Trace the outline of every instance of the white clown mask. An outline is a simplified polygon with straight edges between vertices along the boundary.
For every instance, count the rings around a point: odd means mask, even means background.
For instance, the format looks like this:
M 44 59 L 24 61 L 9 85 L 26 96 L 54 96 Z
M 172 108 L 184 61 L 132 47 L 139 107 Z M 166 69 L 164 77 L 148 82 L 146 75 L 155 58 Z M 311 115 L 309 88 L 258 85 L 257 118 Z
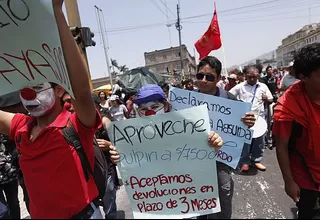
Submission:
M 22 103 L 24 107 L 32 116 L 36 117 L 40 117 L 44 115 L 53 108 L 54 105 L 56 100 L 55 97 L 54 90 L 51 85 L 50 83 L 44 83 L 33 87 L 27 88 L 22 89 L 20 92 L 20 96 Z
M 165 107 L 163 103 L 159 101 L 151 101 L 149 102 L 140 104 L 138 108 L 139 115 L 140 117 L 156 115 L 157 114 L 161 114 L 165 113 L 165 111 L 164 107 Z

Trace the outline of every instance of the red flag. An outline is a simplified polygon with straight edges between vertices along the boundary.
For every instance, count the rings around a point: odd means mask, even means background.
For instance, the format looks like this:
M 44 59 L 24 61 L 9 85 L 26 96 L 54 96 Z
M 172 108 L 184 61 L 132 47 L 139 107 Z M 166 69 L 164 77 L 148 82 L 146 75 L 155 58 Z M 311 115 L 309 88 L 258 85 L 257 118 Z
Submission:
M 208 29 L 200 39 L 195 43 L 195 47 L 198 52 L 200 56 L 199 58 L 200 60 L 209 54 L 212 50 L 216 50 L 220 48 L 222 45 L 221 39 L 220 36 L 220 31 L 218 21 L 217 13 L 215 7 L 214 12 L 214 14 L 212 20 Z

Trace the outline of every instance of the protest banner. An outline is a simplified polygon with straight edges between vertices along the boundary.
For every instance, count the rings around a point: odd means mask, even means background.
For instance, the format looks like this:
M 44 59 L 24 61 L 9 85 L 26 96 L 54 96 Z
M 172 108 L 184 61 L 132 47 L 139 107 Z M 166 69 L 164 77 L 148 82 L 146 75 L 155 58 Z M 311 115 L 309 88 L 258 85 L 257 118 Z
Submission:
M 220 202 L 218 196 L 218 189 L 216 165 L 216 159 L 217 153 L 213 148 L 209 147 L 207 142 L 210 129 L 208 112 L 204 105 L 179 111 L 152 116 L 114 122 L 108 127 L 108 133 L 113 144 L 119 149 L 120 155 L 120 161 L 118 167 L 128 195 L 133 210 L 134 218 L 150 218 L 154 219 L 163 218 L 187 218 L 220 211 Z
M 224 144 L 219 153 L 217 160 L 235 169 L 239 163 L 244 143 L 251 143 L 252 139 L 252 130 L 247 127 L 241 120 L 241 119 L 246 113 L 250 111 L 251 107 L 250 103 L 239 102 L 211 95 L 170 87 L 169 94 L 169 100 L 174 110 L 179 110 L 195 106 L 203 105 L 206 106 L 209 113 L 211 130 L 215 131 L 222 137 Z
M 73 96 L 62 49 L 57 25 L 52 4 L 52 0 L 4 0 L 0 2 L 0 29 L 2 41 L 0 43 L 1 50 L 0 57 L 0 95 L 5 94 L 19 90 L 25 87 L 32 86 L 45 82 L 51 82 L 56 83 L 62 86 Z

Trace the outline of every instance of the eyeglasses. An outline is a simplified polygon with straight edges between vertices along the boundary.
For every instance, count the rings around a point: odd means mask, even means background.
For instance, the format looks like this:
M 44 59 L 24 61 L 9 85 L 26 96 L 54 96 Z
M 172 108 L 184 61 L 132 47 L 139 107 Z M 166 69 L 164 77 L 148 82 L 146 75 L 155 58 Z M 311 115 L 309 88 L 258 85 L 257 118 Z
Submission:
M 214 82 L 216 78 L 215 76 L 209 73 L 200 73 L 202 72 L 196 74 L 196 77 L 198 80 L 202 80 L 205 76 L 206 81 L 210 82 Z

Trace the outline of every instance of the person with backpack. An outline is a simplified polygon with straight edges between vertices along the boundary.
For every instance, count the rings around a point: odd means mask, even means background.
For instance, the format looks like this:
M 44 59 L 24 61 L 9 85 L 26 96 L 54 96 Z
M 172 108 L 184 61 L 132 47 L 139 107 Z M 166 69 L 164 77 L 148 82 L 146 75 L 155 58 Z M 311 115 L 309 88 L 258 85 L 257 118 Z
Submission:
M 105 168 L 100 166 L 98 169 L 107 169 L 106 173 L 100 177 L 95 179 L 97 184 L 101 185 L 103 189 L 99 190 L 99 198 L 101 201 L 104 211 L 105 215 L 105 219 L 117 219 L 116 193 L 116 189 L 120 186 L 118 176 L 117 177 L 116 165 L 119 161 L 120 157 L 119 153 L 116 148 L 112 146 L 108 135 L 106 129 L 110 121 L 110 116 L 106 110 L 100 106 L 100 99 L 96 94 L 92 94 L 96 109 L 101 112 L 102 120 L 102 125 L 95 134 L 94 143 L 96 147 L 100 148 L 103 152 L 103 158 L 100 158 L 102 161 L 104 158 L 106 163 Z M 74 113 L 74 108 L 71 102 L 71 97 L 66 91 L 62 98 L 63 103 L 65 108 L 72 113 Z M 103 161 L 99 163 L 103 165 Z
M 101 112 L 102 120 L 102 125 L 96 133 L 97 142 L 100 148 L 102 149 L 107 162 L 108 167 L 107 184 L 105 193 L 102 198 L 103 204 L 103 208 L 105 215 L 105 219 L 117 219 L 116 191 L 120 186 L 119 179 L 117 174 L 116 165 L 118 161 L 119 163 L 120 157 L 119 153 L 115 147 L 111 145 L 110 139 L 107 132 L 107 125 L 111 122 L 108 111 L 107 113 L 104 108 Z M 99 106 L 99 100 L 96 98 L 94 98 L 97 109 Z
M 275 144 L 278 162 L 281 170 L 285 186 L 285 191 L 292 199 L 296 204 L 298 208 L 298 219 L 320 219 L 320 139 L 318 135 L 320 128 L 320 42 L 304 46 L 296 55 L 293 67 L 296 76 L 302 80 L 295 83 L 279 98 L 274 110 L 274 117 L 273 134 L 275 138 Z
M 20 91 L 21 102 L 31 116 L 27 116 L 23 114 L 16 114 L 0 111 L 0 133 L 9 135 L 10 139 L 15 141 L 20 155 L 20 165 L 30 200 L 30 211 L 32 218 L 50 218 L 54 219 L 71 218 L 94 219 L 102 217 L 97 201 L 99 193 L 92 174 L 83 172 L 83 154 L 78 154 L 74 146 L 67 142 L 61 130 L 69 126 L 73 126 L 81 141 L 74 144 L 80 143 L 87 159 L 90 169 L 94 170 L 94 156 L 93 137 L 101 122 L 100 114 L 95 108 L 91 93 L 88 76 L 88 71 L 66 21 L 62 8 L 63 0 L 52 0 L 53 10 L 56 20 L 68 74 L 75 98 L 72 103 L 75 108 L 75 113 L 71 115 L 61 104 L 60 100 L 65 90 L 62 86 L 49 82 L 25 88 Z

